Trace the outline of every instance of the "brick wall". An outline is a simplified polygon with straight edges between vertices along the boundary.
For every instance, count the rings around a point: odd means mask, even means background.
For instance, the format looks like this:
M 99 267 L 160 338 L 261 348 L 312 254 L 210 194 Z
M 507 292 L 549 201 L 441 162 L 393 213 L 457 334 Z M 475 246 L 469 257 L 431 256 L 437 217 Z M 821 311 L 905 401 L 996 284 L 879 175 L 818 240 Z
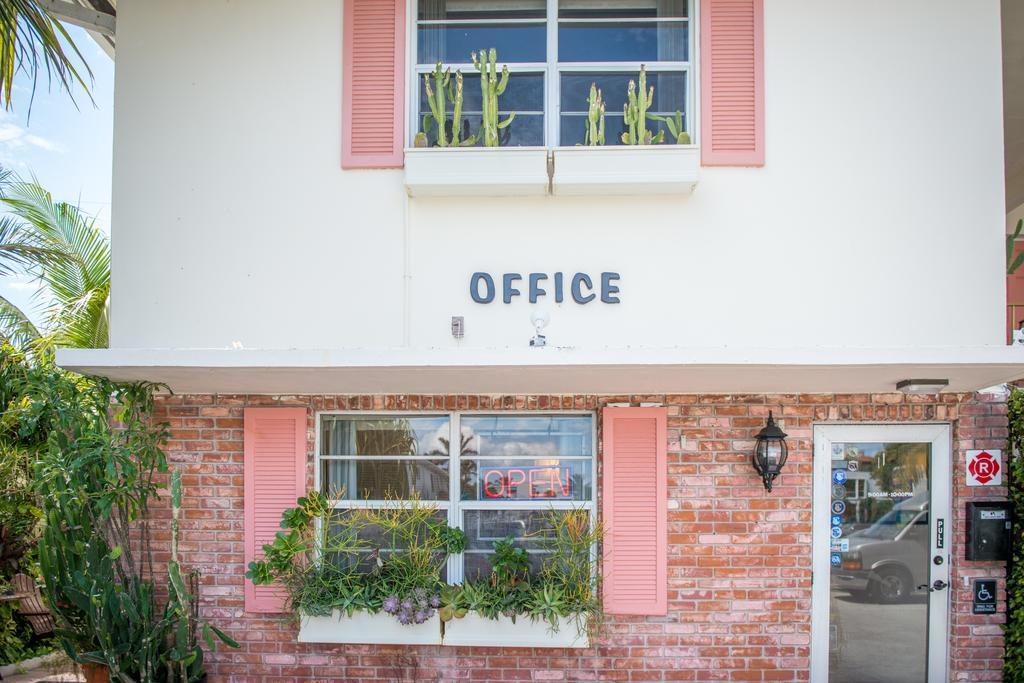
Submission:
M 170 459 L 184 468 L 185 505 L 181 547 L 186 561 L 203 572 L 202 614 L 241 642 L 240 650 L 222 648 L 207 657 L 211 680 L 238 681 L 451 681 L 609 680 L 620 681 L 809 681 L 811 602 L 812 425 L 824 422 L 950 422 L 954 427 L 954 547 L 950 658 L 951 680 L 999 680 L 1005 598 L 1002 564 L 963 562 L 963 503 L 968 497 L 1003 497 L 1006 490 L 964 488 L 963 449 L 1006 447 L 1006 404 L 1000 397 L 981 395 L 906 396 L 895 394 L 864 395 L 472 396 L 171 396 L 159 401 L 158 417 L 171 423 Z M 608 403 L 662 402 L 669 407 L 669 613 L 666 617 L 610 618 L 603 641 L 589 650 L 319 645 L 297 643 L 295 626 L 279 617 L 245 614 L 243 607 L 242 413 L 245 406 L 285 405 L 309 407 L 309 470 L 311 478 L 316 410 L 509 410 L 598 409 Z M 790 461 L 772 494 L 767 494 L 749 463 L 754 438 L 771 409 L 789 435 Z M 972 616 L 963 577 L 994 576 L 1000 579 L 1000 615 Z

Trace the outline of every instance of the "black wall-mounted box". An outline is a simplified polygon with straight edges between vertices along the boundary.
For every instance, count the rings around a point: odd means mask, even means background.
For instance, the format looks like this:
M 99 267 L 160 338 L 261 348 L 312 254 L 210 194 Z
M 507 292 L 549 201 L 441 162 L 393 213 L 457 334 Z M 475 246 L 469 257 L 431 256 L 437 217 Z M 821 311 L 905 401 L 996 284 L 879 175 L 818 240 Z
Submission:
M 982 561 L 1004 561 L 1009 560 L 1011 520 L 1010 503 L 1003 501 L 966 502 L 966 559 Z

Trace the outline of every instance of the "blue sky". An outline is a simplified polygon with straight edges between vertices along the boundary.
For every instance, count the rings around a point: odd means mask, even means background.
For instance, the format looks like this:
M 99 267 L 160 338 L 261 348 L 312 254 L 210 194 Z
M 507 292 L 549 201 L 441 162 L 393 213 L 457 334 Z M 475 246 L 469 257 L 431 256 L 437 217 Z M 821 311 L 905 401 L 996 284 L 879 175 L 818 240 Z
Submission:
M 113 85 L 114 63 L 85 32 L 77 27 L 66 26 L 93 72 L 92 103 L 84 92 L 77 91 L 73 103 L 66 93 L 48 84 L 45 73 L 38 78 L 34 102 L 28 111 L 33 81 L 26 74 L 18 74 L 15 79 L 12 111 L 0 109 L 0 164 L 25 178 L 35 175 L 57 200 L 77 204 L 85 212 L 96 217 L 98 224 L 109 231 L 111 176 Z M 23 277 L 0 278 L 0 293 L 31 315 L 36 284 Z

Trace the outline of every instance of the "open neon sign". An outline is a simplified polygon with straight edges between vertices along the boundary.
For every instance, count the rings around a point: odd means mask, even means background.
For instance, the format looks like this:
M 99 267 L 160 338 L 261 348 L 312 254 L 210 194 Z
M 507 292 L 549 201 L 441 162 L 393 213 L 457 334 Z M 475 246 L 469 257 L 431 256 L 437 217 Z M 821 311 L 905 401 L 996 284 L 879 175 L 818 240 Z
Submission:
M 479 485 L 480 499 L 501 500 L 573 500 L 573 486 L 572 473 L 570 467 L 548 467 L 499 467 L 489 468 L 481 471 Z

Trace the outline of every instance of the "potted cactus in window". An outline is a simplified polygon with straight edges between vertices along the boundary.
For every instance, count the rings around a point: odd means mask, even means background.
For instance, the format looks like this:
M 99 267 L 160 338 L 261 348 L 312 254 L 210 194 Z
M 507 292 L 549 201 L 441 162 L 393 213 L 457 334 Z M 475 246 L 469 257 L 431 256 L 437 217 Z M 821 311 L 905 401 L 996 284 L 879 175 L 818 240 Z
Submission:
M 479 130 L 473 135 L 467 121 L 462 120 L 464 98 L 462 73 L 453 73 L 438 62 L 432 72 L 424 75 L 425 94 L 430 111 L 423 116 L 420 129 L 414 137 L 412 148 L 405 150 L 405 186 L 410 196 L 451 196 L 542 195 L 548 192 L 548 151 L 542 147 L 520 147 L 509 144 L 516 113 L 512 112 L 502 118 L 500 100 L 512 81 L 507 65 L 499 65 L 496 48 L 471 52 L 470 57 L 480 76 L 481 121 Z

